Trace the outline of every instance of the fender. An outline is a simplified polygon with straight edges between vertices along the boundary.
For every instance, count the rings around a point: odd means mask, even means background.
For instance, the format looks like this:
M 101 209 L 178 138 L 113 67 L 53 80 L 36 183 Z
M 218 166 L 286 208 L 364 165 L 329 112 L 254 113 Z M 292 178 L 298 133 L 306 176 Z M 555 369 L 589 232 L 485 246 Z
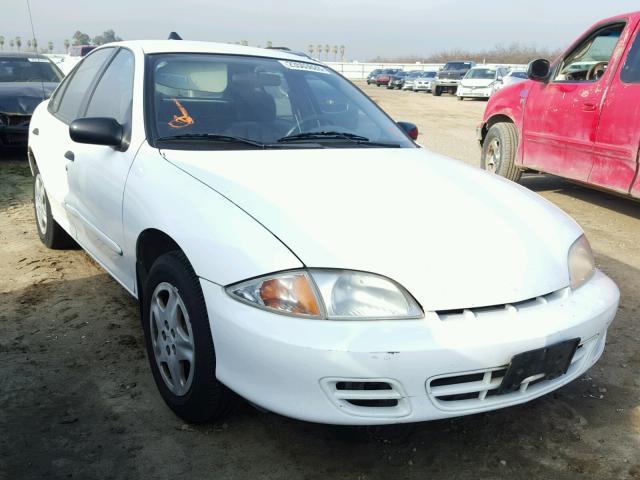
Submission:
M 141 234 L 150 229 L 158 230 L 168 236 L 182 249 L 199 277 L 220 285 L 225 285 L 276 271 L 304 267 L 302 263 L 283 243 L 261 224 L 225 197 L 164 159 L 158 150 L 151 147 L 145 142 L 138 154 L 129 174 L 123 200 L 124 255 L 131 269 L 131 277 L 136 279 L 137 243 Z

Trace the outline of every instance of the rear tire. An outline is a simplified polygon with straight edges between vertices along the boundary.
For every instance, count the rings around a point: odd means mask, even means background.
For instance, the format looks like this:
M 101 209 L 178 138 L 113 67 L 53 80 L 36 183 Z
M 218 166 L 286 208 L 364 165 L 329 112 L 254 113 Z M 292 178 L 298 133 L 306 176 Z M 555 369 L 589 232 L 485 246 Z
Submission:
M 434 86 L 432 90 L 433 97 L 434 96 L 441 96 L 442 92 L 441 87 L 435 86 Z
M 501 122 L 493 125 L 489 130 L 484 140 L 483 144 L 481 160 L 481 168 L 488 171 L 495 173 L 512 181 L 518 182 L 522 175 L 522 171 L 515 163 L 518 146 L 518 133 L 515 125 L 511 123 Z
M 34 213 L 38 235 L 42 243 L 47 247 L 51 249 L 63 249 L 74 248 L 77 244 L 69 235 L 55 220 L 52 215 L 50 205 L 42 177 L 36 166 L 34 168 L 35 172 L 33 185 Z
M 153 376 L 161 395 L 166 403 L 179 417 L 188 422 L 199 423 L 223 418 L 231 412 L 238 402 L 238 397 L 215 377 L 216 363 L 215 349 L 211 333 L 208 313 L 199 280 L 185 255 L 179 251 L 173 251 L 158 257 L 149 271 L 142 298 L 142 318 L 146 347 Z
M 460 96 L 459 96 L 456 98 L 460 101 L 463 101 L 464 99 L 464 97 Z

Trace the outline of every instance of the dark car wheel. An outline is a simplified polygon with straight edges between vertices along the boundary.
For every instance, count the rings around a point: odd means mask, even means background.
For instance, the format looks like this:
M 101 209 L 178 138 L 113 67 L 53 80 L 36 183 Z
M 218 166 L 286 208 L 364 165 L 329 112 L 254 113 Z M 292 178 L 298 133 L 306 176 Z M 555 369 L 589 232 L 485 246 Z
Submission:
M 442 92 L 441 87 L 435 86 L 434 86 L 432 90 L 433 97 L 434 96 L 441 96 Z
M 189 422 L 199 423 L 225 417 L 237 403 L 237 396 L 215 378 L 216 356 L 205 302 L 198 278 L 184 254 L 177 250 L 161 256 L 154 262 L 144 286 L 142 318 L 146 347 L 153 376 L 162 397 L 169 407 L 181 418 Z
M 59 224 L 55 220 L 52 215 L 49 201 L 40 172 L 36 168 L 35 173 L 33 187 L 34 210 L 37 230 L 40 239 L 45 246 L 51 249 L 61 249 L 72 248 L 76 246 L 75 242 Z
M 522 175 L 522 171 L 515 163 L 518 146 L 518 135 L 516 127 L 511 123 L 502 122 L 494 125 L 490 128 L 484 140 L 481 159 L 481 168 L 497 174 L 515 182 L 519 181 Z

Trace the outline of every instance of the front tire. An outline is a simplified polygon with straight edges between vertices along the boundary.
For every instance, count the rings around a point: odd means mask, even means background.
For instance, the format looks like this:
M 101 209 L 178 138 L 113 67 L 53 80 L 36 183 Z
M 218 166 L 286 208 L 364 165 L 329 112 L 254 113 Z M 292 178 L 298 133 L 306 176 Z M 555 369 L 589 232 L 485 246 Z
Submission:
M 45 246 L 51 249 L 65 249 L 74 247 L 76 245 L 74 241 L 60 225 L 55 220 L 52 215 L 49 201 L 41 174 L 35 167 L 35 172 L 33 188 L 34 211 L 37 230 L 40 239 Z
M 441 88 L 437 86 L 435 86 L 434 88 L 433 86 L 432 92 L 433 96 L 441 96 L 442 92 Z
M 166 403 L 179 417 L 188 422 L 199 423 L 222 418 L 228 415 L 238 401 L 236 395 L 218 381 L 215 375 L 216 359 L 207 310 L 199 280 L 185 255 L 178 250 L 160 256 L 152 265 L 144 287 L 142 317 L 146 348 L 153 376 L 161 395 Z
M 481 159 L 481 168 L 497 174 L 515 182 L 519 181 L 522 175 L 522 171 L 515 163 L 518 146 L 518 133 L 515 125 L 511 123 L 501 122 L 494 125 L 490 128 L 484 140 Z

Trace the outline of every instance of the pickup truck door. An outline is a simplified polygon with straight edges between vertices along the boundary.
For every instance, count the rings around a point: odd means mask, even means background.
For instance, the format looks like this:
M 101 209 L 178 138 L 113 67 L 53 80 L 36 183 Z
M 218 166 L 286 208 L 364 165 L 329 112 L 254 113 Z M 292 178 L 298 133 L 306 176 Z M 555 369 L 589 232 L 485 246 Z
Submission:
M 126 180 L 139 145 L 131 145 L 121 149 L 108 146 L 75 143 L 69 138 L 68 149 L 73 160 L 68 164 L 69 189 L 70 193 L 65 204 L 70 220 L 75 226 L 78 242 L 88 251 L 117 279 L 129 290 L 134 291 L 134 282 L 123 256 L 123 246 L 122 203 Z M 131 138 L 134 70 L 134 54 L 128 49 L 120 48 L 110 61 L 93 88 L 79 117 L 106 117 L 116 119 L 124 128 L 126 138 Z
M 635 192 L 635 196 L 640 196 L 640 185 L 637 180 L 633 190 L 632 185 L 638 174 L 638 151 L 640 144 L 640 27 L 635 25 L 634 37 L 629 41 L 624 55 L 608 89 L 603 105 L 594 148 L 594 162 L 592 171 L 589 177 L 589 183 L 607 188 L 623 194 Z
M 531 87 L 526 100 L 523 127 L 523 164 L 528 167 L 579 181 L 588 181 L 594 160 L 593 151 L 602 102 L 606 88 L 621 52 L 616 46 L 626 24 L 618 22 L 605 26 L 601 26 L 585 35 L 553 69 L 552 78 L 547 82 L 531 82 Z

